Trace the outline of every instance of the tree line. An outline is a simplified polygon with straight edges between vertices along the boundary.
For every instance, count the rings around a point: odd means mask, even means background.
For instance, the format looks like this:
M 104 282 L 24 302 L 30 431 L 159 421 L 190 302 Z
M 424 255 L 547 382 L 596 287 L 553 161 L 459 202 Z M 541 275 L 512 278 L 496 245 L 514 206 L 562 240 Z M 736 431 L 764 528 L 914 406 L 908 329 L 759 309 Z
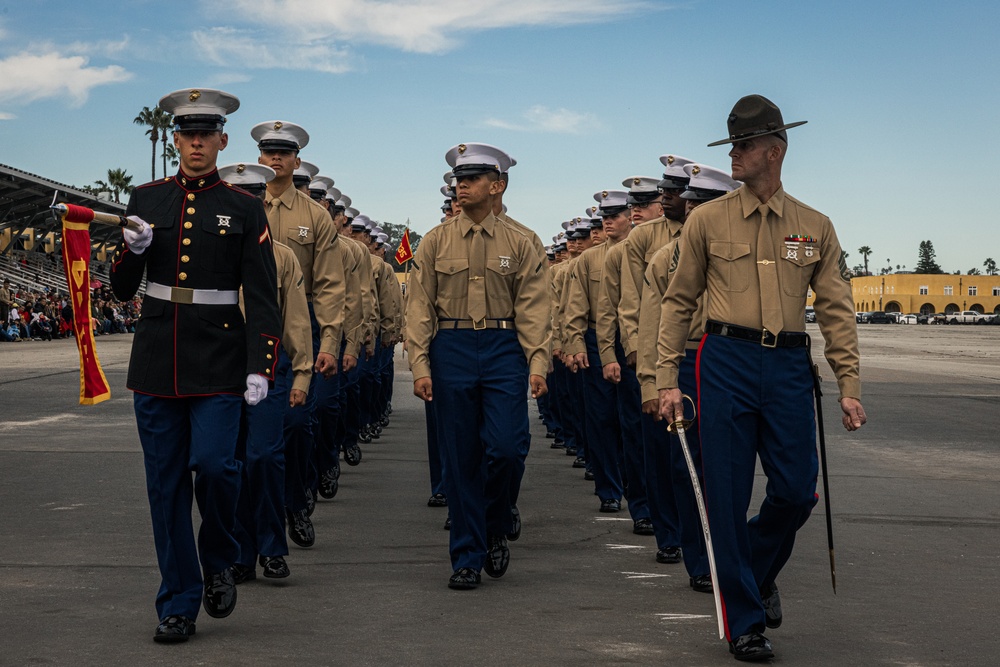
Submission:
M 869 270 L 869 258 L 873 253 L 872 249 L 866 245 L 859 248 L 858 253 L 862 256 L 863 263 L 855 265 L 850 272 L 856 277 L 890 274 L 894 271 L 908 272 L 918 274 L 942 274 L 946 273 L 936 261 L 936 253 L 931 240 L 924 240 L 919 243 L 917 263 L 912 271 L 908 271 L 905 265 L 897 264 L 893 266 L 891 259 L 886 259 L 887 266 L 877 269 L 877 274 Z M 984 271 L 975 266 L 966 271 L 967 275 L 998 275 L 998 266 L 995 260 L 988 257 L 982 264 Z M 843 257 L 845 265 L 850 254 L 843 250 Z M 955 270 L 954 275 L 961 275 L 961 271 Z

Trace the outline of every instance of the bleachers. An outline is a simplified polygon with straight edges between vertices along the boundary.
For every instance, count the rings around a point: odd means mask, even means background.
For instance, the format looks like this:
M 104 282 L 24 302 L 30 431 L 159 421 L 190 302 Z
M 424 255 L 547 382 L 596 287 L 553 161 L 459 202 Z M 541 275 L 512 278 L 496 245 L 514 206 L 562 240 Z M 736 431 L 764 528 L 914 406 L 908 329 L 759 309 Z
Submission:
M 69 293 L 61 256 L 57 255 L 54 265 L 49 255 L 37 252 L 25 251 L 13 251 L 6 255 L 0 255 L 0 280 L 7 278 L 11 284 L 19 288 L 37 292 L 54 291 L 64 296 Z M 91 281 L 99 281 L 104 285 L 109 285 L 109 263 L 91 260 L 90 265 L 90 273 Z M 145 277 L 139 287 L 139 297 L 145 294 Z

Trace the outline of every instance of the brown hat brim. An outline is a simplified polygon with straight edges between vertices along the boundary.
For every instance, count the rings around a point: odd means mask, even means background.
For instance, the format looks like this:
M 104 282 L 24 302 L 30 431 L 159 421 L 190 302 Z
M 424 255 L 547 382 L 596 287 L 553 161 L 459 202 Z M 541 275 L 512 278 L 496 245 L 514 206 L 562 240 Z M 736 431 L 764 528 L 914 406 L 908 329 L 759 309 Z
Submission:
M 777 133 L 787 129 L 806 124 L 809 121 L 799 121 L 797 122 L 789 123 L 773 129 L 750 133 L 721 140 L 710 143 L 706 146 L 711 147 L 727 144 Z

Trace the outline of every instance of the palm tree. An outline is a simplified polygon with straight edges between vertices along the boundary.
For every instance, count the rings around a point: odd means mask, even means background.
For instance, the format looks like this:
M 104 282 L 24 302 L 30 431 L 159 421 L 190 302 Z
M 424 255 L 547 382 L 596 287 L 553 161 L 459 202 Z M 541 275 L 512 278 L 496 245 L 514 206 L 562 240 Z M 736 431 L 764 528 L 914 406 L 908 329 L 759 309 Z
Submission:
M 155 154 L 158 141 L 162 141 L 165 147 L 167 139 L 166 130 L 172 125 L 173 121 L 171 114 L 157 106 L 153 108 L 144 107 L 133 120 L 134 124 L 147 126 L 148 128 L 145 133 L 150 138 L 152 145 L 151 168 L 151 180 L 155 180 Z M 166 172 L 166 163 L 164 159 L 164 175 Z
M 983 265 L 986 270 L 987 275 L 997 275 L 997 263 L 991 258 L 987 258 Z
M 865 275 L 869 275 L 868 268 L 868 257 L 872 254 L 872 250 L 869 246 L 865 245 L 858 249 L 858 251 L 863 257 L 864 265 L 864 269 Z
M 176 148 L 171 144 L 166 144 L 163 156 L 165 164 L 169 161 L 170 165 L 175 168 L 179 166 L 179 154 Z M 164 176 L 166 176 L 166 169 L 164 172 Z
M 157 106 L 155 110 L 159 115 L 159 120 L 161 132 L 161 140 L 163 148 L 163 174 L 165 178 L 167 174 L 167 162 L 168 156 L 167 145 L 167 132 L 174 124 L 172 114 L 161 109 Z
M 128 194 L 134 189 L 131 184 L 132 176 L 127 174 L 125 170 L 119 168 L 117 169 L 109 169 L 107 176 L 107 184 L 110 188 L 113 194 L 115 203 L 120 203 L 120 194 Z

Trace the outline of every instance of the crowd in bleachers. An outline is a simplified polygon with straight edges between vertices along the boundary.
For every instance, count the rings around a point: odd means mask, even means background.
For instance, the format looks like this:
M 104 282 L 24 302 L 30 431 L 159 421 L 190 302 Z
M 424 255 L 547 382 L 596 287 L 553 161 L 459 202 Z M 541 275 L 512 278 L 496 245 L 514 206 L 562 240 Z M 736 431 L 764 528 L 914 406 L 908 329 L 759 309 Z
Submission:
M 0 256 L 0 274 L 3 278 L 0 284 L 0 342 L 43 341 L 73 337 L 74 309 L 70 301 L 61 258 L 53 253 L 15 251 L 11 255 Z M 90 323 L 95 335 L 108 335 L 134 332 L 134 323 L 140 314 L 141 297 L 125 302 L 118 302 L 106 285 L 107 269 L 101 262 L 91 262 L 91 302 Z

